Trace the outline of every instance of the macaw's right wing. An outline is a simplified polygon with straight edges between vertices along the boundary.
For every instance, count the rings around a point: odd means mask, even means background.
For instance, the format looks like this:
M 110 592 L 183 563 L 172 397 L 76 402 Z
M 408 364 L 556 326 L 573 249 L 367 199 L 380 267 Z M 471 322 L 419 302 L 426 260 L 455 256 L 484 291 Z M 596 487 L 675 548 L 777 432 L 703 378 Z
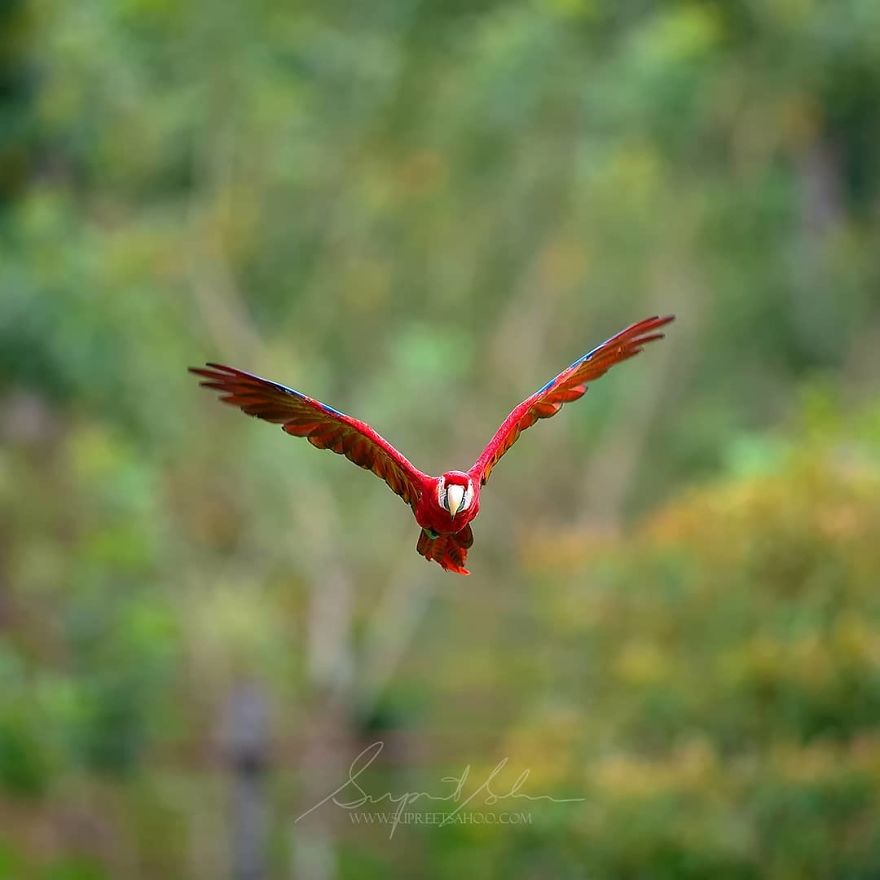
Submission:
M 637 355 L 647 343 L 663 338 L 664 334 L 658 331 L 673 320 L 673 315 L 663 317 L 657 316 L 645 319 L 626 328 L 577 360 L 511 411 L 470 470 L 471 477 L 485 484 L 496 464 L 517 440 L 521 433 L 541 419 L 552 417 L 566 404 L 580 398 L 586 391 L 589 383 L 601 377 L 611 366 Z
M 343 455 L 358 466 L 371 471 L 385 481 L 387 485 L 409 505 L 414 505 L 431 479 L 411 464 L 404 456 L 367 424 L 342 413 L 329 406 L 285 386 L 225 365 L 208 363 L 205 368 L 189 368 L 191 372 L 203 378 L 201 385 L 219 391 L 221 401 L 238 407 L 247 414 L 280 425 L 289 434 L 306 438 L 313 446 Z

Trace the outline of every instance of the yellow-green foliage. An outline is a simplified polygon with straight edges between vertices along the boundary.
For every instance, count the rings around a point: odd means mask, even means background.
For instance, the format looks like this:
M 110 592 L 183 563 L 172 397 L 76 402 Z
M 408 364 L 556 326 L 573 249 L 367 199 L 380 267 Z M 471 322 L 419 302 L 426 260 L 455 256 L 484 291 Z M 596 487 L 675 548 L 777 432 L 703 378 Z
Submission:
M 548 622 L 564 634 L 558 654 L 574 664 L 572 694 L 556 738 L 536 714 L 536 738 L 514 734 L 510 744 L 522 766 L 543 742 L 553 769 L 545 784 L 564 766 L 569 787 L 576 771 L 587 799 L 580 826 L 582 857 L 599 877 L 868 877 L 880 870 L 880 449 L 876 412 L 839 426 L 799 431 L 800 444 L 750 475 L 729 478 L 698 488 L 650 517 L 639 529 L 608 544 L 567 539 L 561 555 L 547 539 L 534 548 L 534 572 L 547 603 Z

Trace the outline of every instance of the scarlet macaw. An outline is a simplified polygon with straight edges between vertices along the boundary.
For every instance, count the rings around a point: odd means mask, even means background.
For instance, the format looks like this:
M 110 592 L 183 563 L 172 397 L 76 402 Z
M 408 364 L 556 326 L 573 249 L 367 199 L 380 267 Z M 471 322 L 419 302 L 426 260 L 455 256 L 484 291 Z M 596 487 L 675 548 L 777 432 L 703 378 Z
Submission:
M 237 406 L 245 413 L 279 425 L 290 435 L 305 437 L 313 446 L 341 454 L 357 465 L 376 474 L 411 507 L 421 530 L 416 550 L 429 561 L 436 561 L 443 569 L 464 575 L 469 573 L 463 564 L 474 539 L 470 524 L 479 511 L 481 490 L 499 460 L 525 430 L 538 420 L 555 415 L 564 404 L 580 398 L 586 391 L 588 383 L 602 376 L 613 365 L 637 355 L 645 344 L 664 337 L 658 330 L 674 318 L 655 316 L 635 323 L 581 357 L 512 410 L 469 471 L 450 470 L 439 477 L 430 476 L 419 470 L 369 425 L 288 387 L 228 366 L 214 363 L 189 370 L 205 379 L 200 385 L 219 391 L 221 401 Z

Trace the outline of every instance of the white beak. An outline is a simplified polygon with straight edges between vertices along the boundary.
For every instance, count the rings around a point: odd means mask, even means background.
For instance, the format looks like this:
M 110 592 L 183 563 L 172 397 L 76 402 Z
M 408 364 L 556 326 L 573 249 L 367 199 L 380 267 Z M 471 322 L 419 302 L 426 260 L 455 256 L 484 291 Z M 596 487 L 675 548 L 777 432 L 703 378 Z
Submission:
M 447 494 L 446 499 L 449 512 L 454 517 L 461 505 L 465 492 L 465 487 L 458 485 L 450 485 L 447 489 Z

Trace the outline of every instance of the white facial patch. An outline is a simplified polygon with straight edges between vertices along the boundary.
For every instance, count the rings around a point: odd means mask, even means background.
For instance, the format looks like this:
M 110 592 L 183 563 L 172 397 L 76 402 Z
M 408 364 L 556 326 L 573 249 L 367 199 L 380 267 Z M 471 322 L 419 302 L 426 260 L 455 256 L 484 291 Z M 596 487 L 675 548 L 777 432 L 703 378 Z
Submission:
M 473 499 L 474 492 L 473 483 L 469 479 L 460 509 L 465 510 L 469 508 Z

